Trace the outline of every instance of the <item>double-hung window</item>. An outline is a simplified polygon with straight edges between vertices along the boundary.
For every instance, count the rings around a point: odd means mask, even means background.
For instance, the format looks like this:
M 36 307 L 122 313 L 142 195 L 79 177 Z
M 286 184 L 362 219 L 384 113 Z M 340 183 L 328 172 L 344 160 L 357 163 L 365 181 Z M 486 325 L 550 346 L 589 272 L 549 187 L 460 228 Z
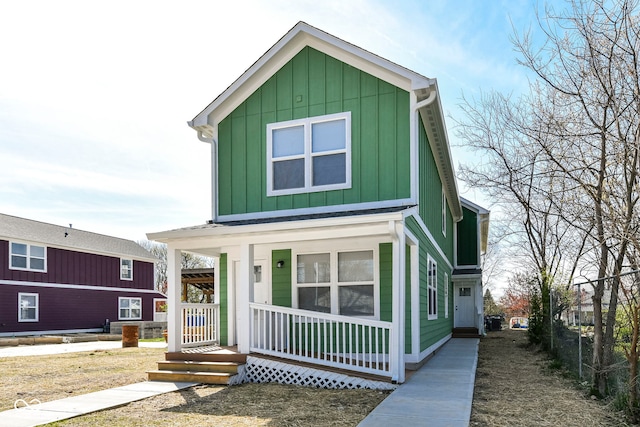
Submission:
M 120 276 L 121 280 L 133 280 L 133 260 L 129 259 L 121 259 L 120 262 Z
M 28 270 L 44 272 L 46 271 L 46 247 L 24 243 L 12 242 L 10 244 L 10 269 Z
M 138 320 L 142 319 L 142 299 L 133 297 L 119 297 L 119 320 Z
M 444 275 L 444 301 L 445 299 L 444 314 L 445 318 L 449 318 L 449 288 L 450 284 L 449 280 L 449 276 L 446 272 Z
M 297 255 L 297 307 L 302 309 L 343 315 L 367 317 L 375 315 L 374 280 L 374 253 L 371 249 L 363 251 L 352 251 L 306 254 Z
M 435 261 L 430 257 L 428 258 L 427 275 L 427 285 L 428 293 L 427 297 L 428 315 L 428 320 L 437 319 L 437 265 Z
M 35 293 L 18 293 L 18 322 L 39 322 L 39 294 Z
M 276 123 L 267 125 L 267 196 L 273 196 L 351 188 L 351 112 L 340 113 Z

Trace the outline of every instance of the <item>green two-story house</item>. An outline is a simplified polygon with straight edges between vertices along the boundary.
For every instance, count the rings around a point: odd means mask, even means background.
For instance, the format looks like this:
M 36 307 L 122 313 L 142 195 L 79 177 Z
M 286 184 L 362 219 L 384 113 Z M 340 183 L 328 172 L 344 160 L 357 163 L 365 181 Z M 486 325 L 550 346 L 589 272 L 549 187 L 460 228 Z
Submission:
M 482 293 L 481 254 L 486 243 L 489 211 L 459 197 L 436 80 L 416 73 L 311 26 L 301 21 L 189 123 L 200 140 L 212 146 L 212 219 L 203 225 L 149 234 L 148 238 L 168 244 L 169 314 L 169 351 L 176 352 L 186 347 L 214 343 L 236 347 L 239 352 L 272 357 L 382 376 L 403 383 L 406 368 L 416 367 L 451 338 L 455 327 L 482 333 Z M 215 303 L 204 309 L 180 303 L 180 254 L 184 251 L 215 257 Z

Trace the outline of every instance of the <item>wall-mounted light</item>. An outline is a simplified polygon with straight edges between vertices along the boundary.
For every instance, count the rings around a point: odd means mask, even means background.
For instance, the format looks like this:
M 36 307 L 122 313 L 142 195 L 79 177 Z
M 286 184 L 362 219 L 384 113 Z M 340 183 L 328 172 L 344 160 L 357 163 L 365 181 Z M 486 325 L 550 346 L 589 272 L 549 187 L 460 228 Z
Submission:
M 276 265 L 278 269 L 279 268 L 283 268 L 285 263 L 283 260 L 279 260 Z

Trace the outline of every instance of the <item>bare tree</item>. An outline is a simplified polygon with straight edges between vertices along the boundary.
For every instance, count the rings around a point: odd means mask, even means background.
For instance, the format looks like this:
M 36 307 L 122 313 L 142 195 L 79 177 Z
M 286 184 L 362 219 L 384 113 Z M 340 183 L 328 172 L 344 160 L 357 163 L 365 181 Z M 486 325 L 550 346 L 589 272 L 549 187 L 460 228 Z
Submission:
M 625 261 L 630 238 L 637 229 L 638 174 L 640 143 L 640 73 L 638 57 L 640 53 L 640 23 L 638 19 L 638 3 L 634 0 L 591 1 L 573 0 L 566 11 L 559 12 L 547 7 L 545 17 L 537 20 L 547 39 L 543 45 L 535 47 L 528 33 L 514 39 L 516 47 L 522 55 L 521 63 L 536 74 L 539 84 L 540 104 L 533 111 L 538 122 L 546 124 L 546 137 L 539 139 L 541 149 L 557 171 L 579 194 L 576 199 L 583 204 L 588 201 L 587 209 L 575 209 L 574 225 L 590 233 L 596 244 L 598 277 L 603 278 L 613 274 L 611 296 L 605 322 L 602 306 L 604 280 L 598 280 L 594 290 L 594 385 L 602 395 L 606 393 L 608 368 L 613 361 L 614 330 L 621 271 Z

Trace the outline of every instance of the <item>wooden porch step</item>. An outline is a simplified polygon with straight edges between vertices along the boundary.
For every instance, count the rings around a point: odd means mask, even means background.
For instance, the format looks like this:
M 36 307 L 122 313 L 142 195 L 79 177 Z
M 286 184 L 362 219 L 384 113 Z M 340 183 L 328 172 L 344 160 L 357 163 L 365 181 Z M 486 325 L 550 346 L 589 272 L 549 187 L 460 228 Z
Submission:
M 170 360 L 166 361 L 162 361 L 158 362 L 158 370 L 163 371 L 204 372 L 224 373 L 235 374 L 237 373 L 239 364 L 234 362 L 218 362 L 204 361 L 182 360 Z
M 206 384 L 228 385 L 231 377 L 236 374 L 227 373 L 209 372 L 179 371 L 162 370 L 147 371 L 149 381 L 187 382 L 192 382 Z
M 167 352 L 165 355 L 165 360 L 170 361 L 186 361 L 209 362 L 232 362 L 242 364 L 246 363 L 247 354 L 235 353 L 196 353 L 174 352 Z
M 459 328 L 454 328 L 452 332 L 452 337 L 455 338 L 480 338 L 481 336 L 479 332 L 478 328 L 472 327 L 463 327 Z

